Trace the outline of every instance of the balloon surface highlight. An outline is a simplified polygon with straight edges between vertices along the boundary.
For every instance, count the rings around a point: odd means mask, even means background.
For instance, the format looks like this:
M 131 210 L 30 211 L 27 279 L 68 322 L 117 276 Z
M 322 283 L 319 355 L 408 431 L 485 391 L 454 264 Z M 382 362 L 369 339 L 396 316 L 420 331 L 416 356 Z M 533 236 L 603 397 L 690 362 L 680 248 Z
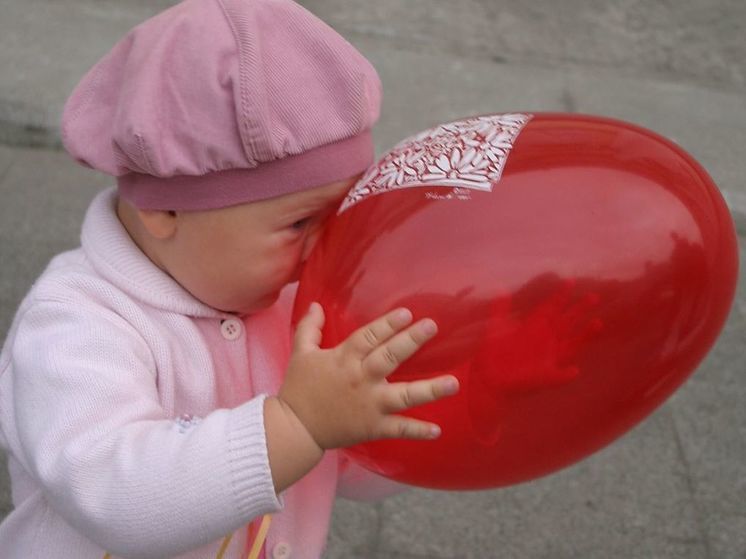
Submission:
M 321 302 L 327 315 L 322 347 L 334 347 L 359 327 L 400 305 L 412 310 L 415 318 L 431 317 L 439 324 L 439 334 L 388 378 L 390 382 L 408 381 L 450 373 L 459 378 L 462 390 L 455 396 L 410 410 L 405 414 L 441 424 L 442 436 L 434 441 L 384 440 L 359 445 L 343 451 L 368 469 L 404 483 L 441 489 L 479 489 L 519 483 L 556 471 L 607 445 L 650 414 L 689 377 L 713 345 L 727 317 L 734 296 L 738 265 L 734 225 L 721 195 L 703 168 L 679 147 L 659 135 L 635 125 L 606 118 L 560 113 L 513 114 L 477 116 L 429 129 L 396 145 L 357 183 L 325 229 L 303 271 L 293 318 L 297 322 L 313 300 Z

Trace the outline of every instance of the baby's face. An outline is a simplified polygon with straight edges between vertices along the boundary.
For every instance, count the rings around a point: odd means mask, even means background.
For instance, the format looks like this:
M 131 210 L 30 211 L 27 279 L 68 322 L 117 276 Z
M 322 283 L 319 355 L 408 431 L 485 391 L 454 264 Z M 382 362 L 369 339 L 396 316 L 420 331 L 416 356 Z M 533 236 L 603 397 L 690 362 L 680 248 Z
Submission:
M 167 262 L 168 271 L 180 284 L 201 301 L 220 310 L 242 314 L 249 314 L 271 306 L 277 299 L 280 292 L 287 284 L 298 280 L 304 263 L 317 239 L 325 221 L 336 209 L 348 191 L 359 177 L 280 197 L 216 210 L 179 213 L 179 229 Z

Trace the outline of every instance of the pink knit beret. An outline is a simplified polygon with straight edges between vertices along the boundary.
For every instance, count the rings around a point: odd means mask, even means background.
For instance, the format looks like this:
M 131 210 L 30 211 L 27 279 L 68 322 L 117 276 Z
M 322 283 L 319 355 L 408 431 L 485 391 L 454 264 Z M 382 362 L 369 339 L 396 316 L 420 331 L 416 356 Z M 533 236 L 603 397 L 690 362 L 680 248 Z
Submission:
M 66 150 L 80 163 L 117 177 L 120 195 L 141 209 L 191 210 L 216 208 L 274 197 L 348 178 L 364 171 L 374 161 L 371 129 L 379 114 L 382 87 L 375 69 L 355 48 L 322 21 L 291 0 L 185 0 L 134 28 L 80 81 L 64 108 L 61 133 Z

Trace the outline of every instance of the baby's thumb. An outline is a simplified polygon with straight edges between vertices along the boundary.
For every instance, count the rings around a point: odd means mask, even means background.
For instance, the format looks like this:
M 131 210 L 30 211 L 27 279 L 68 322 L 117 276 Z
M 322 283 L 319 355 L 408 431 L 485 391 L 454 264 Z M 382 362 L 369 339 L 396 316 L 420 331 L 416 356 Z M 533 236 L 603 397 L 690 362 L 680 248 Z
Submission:
M 308 311 L 298 323 L 296 329 L 294 339 L 294 348 L 299 349 L 318 348 L 322 340 L 322 331 L 325 320 L 325 316 L 322 306 L 317 302 L 312 302 Z

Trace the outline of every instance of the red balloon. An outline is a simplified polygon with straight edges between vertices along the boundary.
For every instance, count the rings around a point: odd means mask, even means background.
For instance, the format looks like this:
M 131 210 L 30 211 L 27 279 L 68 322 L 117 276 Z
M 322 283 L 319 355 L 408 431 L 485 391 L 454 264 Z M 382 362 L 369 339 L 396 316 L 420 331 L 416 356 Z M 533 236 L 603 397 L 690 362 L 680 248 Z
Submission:
M 397 306 L 410 307 L 416 318 L 431 317 L 439 324 L 439 334 L 388 379 L 395 383 L 450 373 L 458 377 L 462 389 L 456 396 L 410 410 L 406 415 L 440 423 L 443 435 L 435 441 L 384 440 L 359 445 L 344 451 L 368 469 L 405 483 L 441 489 L 472 489 L 503 486 L 542 476 L 570 464 L 607 445 L 648 415 L 688 378 L 716 340 L 733 302 L 738 266 L 734 225 L 721 195 L 703 168 L 678 146 L 645 128 L 606 118 L 556 113 L 487 115 L 438 126 L 402 142 L 387 153 L 357 184 L 327 227 L 303 271 L 294 316 L 296 322 L 315 299 L 325 307 L 324 347 L 336 346 L 358 328 Z

